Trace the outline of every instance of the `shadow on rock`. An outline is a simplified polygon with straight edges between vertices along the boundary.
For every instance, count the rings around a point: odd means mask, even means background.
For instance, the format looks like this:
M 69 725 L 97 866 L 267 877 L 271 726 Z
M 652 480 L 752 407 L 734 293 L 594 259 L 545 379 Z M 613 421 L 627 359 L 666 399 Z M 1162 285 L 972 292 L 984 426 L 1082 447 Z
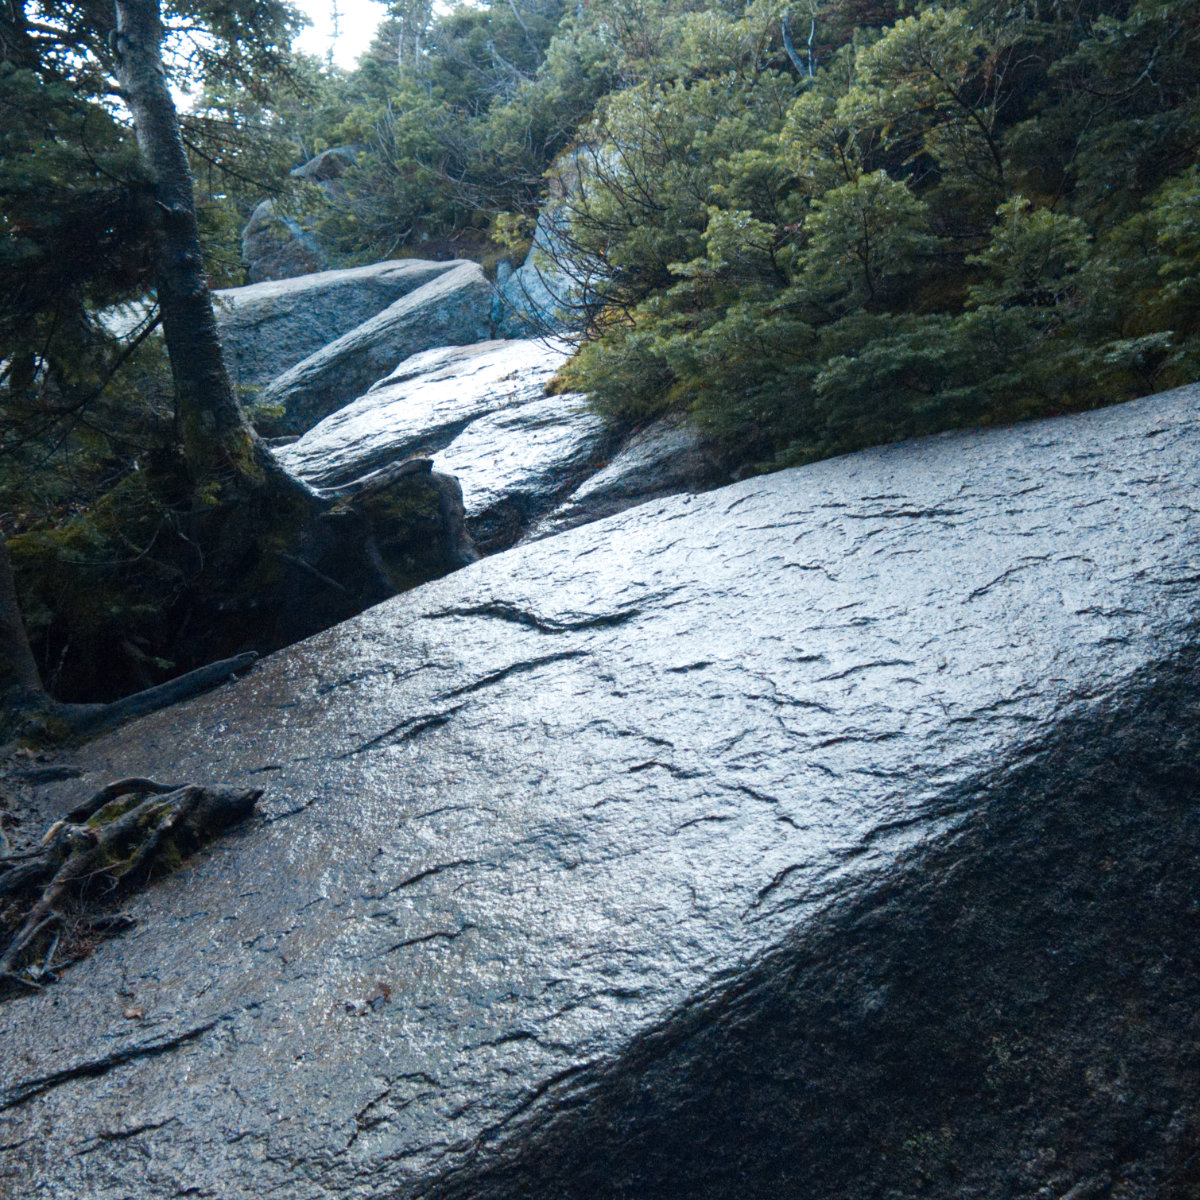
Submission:
M 734 980 L 692 1003 L 605 1068 L 577 1076 L 528 1110 L 495 1159 L 487 1154 L 420 1194 L 455 1200 L 553 1196 L 562 1200 L 835 1197 L 1193 1197 L 1200 1186 L 1200 1124 L 1194 1102 L 1200 1088 L 1200 867 L 1200 655 L 1194 647 L 1062 728 L 1054 742 L 997 771 L 960 798 L 976 811 L 958 834 L 908 860 Z

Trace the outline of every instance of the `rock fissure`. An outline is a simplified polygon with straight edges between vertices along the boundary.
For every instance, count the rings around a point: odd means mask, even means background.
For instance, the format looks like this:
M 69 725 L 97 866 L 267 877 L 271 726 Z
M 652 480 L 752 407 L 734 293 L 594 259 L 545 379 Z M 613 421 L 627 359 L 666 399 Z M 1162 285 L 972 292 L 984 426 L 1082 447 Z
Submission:
M 568 650 L 531 659 L 517 661 L 507 666 L 488 673 L 476 680 L 440 694 L 439 699 L 451 699 L 464 695 L 468 695 L 494 685 L 513 676 L 535 671 L 541 667 L 554 663 L 589 657 L 588 652 L 583 650 Z
M 543 617 L 532 611 L 501 601 L 494 601 L 468 607 L 453 608 L 422 614 L 425 620 L 438 620 L 459 617 L 481 617 L 492 618 L 532 628 L 541 633 L 554 634 L 572 633 L 590 629 L 601 629 L 625 624 L 641 615 L 641 609 L 631 608 L 608 614 L 560 619 Z
M 160 1040 L 141 1043 L 125 1047 L 98 1058 L 87 1060 L 48 1074 L 19 1082 L 0 1090 L 0 1112 L 18 1108 L 42 1094 L 77 1080 L 100 1076 L 133 1062 L 164 1055 L 201 1038 L 222 1023 L 231 1020 L 229 1016 L 220 1016 L 185 1031 Z
M 445 709 L 404 718 L 379 734 L 336 756 L 335 761 L 342 761 L 370 751 L 386 748 L 418 737 L 423 733 L 447 724 L 455 714 L 463 709 L 466 705 L 455 705 Z M 294 760 L 298 762 L 311 760 L 306 758 Z

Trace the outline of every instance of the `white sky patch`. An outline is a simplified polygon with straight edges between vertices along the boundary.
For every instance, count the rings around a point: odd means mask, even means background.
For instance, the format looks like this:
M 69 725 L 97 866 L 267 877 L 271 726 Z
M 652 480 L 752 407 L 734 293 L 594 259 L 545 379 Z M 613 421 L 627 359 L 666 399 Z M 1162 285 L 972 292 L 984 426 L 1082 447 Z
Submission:
M 336 0 L 338 12 L 338 37 L 333 41 L 333 0 L 297 0 L 298 6 L 313 22 L 296 40 L 294 48 L 325 61 L 332 45 L 334 62 L 345 69 L 353 68 L 357 60 L 368 48 L 376 30 L 387 14 L 386 5 L 375 0 Z

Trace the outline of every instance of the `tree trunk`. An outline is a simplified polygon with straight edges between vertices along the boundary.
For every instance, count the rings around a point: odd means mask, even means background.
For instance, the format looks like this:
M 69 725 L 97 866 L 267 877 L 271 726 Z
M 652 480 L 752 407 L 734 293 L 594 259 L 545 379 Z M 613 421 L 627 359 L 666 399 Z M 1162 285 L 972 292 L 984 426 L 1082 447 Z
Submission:
M 0 699 L 9 704 L 20 704 L 44 694 L 43 686 L 27 637 L 17 598 L 6 539 L 0 534 Z
M 135 124 L 138 145 L 149 179 L 153 209 L 158 300 L 175 389 L 177 421 L 190 500 L 179 513 L 189 564 L 199 555 L 201 567 L 187 578 L 193 594 L 187 600 L 218 654 L 252 645 L 271 650 L 345 619 L 398 590 L 464 564 L 475 556 L 462 527 L 461 493 L 453 480 L 431 473 L 428 459 L 399 471 L 387 488 L 368 483 L 335 498 L 324 498 L 282 469 L 245 419 L 232 388 L 223 357 L 203 265 L 190 172 L 161 54 L 163 31 L 157 0 L 116 0 L 118 80 Z M 45 692 L 23 628 L 6 547 L 0 542 L 0 743 L 15 735 L 45 742 L 87 734 L 194 694 L 249 666 L 255 655 L 249 650 L 111 704 L 62 704 Z
M 194 203 L 193 183 L 161 54 L 163 31 L 157 0 L 116 0 L 118 76 L 124 99 L 133 115 L 139 151 L 150 178 L 155 215 L 155 250 L 158 299 L 175 388 L 178 432 L 193 483 L 230 478 L 258 482 L 273 477 L 278 485 L 300 487 L 278 467 L 245 419 L 233 391 L 223 356 L 204 269 Z

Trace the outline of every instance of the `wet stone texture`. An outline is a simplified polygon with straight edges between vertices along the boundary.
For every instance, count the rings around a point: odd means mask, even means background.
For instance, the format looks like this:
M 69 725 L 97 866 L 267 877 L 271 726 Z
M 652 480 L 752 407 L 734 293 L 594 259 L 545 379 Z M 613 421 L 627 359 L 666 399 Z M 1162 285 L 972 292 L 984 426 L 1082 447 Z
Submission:
M 266 787 L 260 815 L 128 905 L 138 924 L 45 992 L 5 1004 L 0 1029 L 0 1193 L 33 1197 L 473 1197 L 977 1196 L 1126 1197 L 1196 1194 L 1198 993 L 1195 614 L 1200 583 L 1200 390 L 1189 389 L 1084 416 L 892 447 L 635 509 L 477 563 L 273 657 L 237 684 L 121 731 L 79 753 L 84 776 L 45 785 L 60 807 L 112 777 L 135 774 Z
M 281 434 L 301 434 L 354 400 L 410 356 L 434 347 L 468 345 L 488 336 L 492 288 L 479 266 L 473 262 L 455 261 L 450 268 L 411 291 L 277 375 L 256 399 L 250 415 Z
M 455 476 L 463 488 L 468 528 L 482 551 L 510 546 L 535 519 L 545 514 L 597 465 L 612 440 L 600 418 L 589 409 L 584 395 L 545 395 L 546 385 L 567 358 L 566 347 L 537 340 L 493 340 L 466 346 L 440 348 L 411 356 L 361 397 L 321 422 L 295 443 L 277 452 L 285 467 L 316 487 L 337 489 L 389 465 L 419 455 L 435 455 L 438 470 Z
M 355 328 L 410 292 L 454 268 L 455 264 L 411 259 L 387 261 L 363 267 L 334 270 L 217 291 L 213 296 L 223 348 L 233 382 L 246 387 L 261 387 L 303 359 Z

